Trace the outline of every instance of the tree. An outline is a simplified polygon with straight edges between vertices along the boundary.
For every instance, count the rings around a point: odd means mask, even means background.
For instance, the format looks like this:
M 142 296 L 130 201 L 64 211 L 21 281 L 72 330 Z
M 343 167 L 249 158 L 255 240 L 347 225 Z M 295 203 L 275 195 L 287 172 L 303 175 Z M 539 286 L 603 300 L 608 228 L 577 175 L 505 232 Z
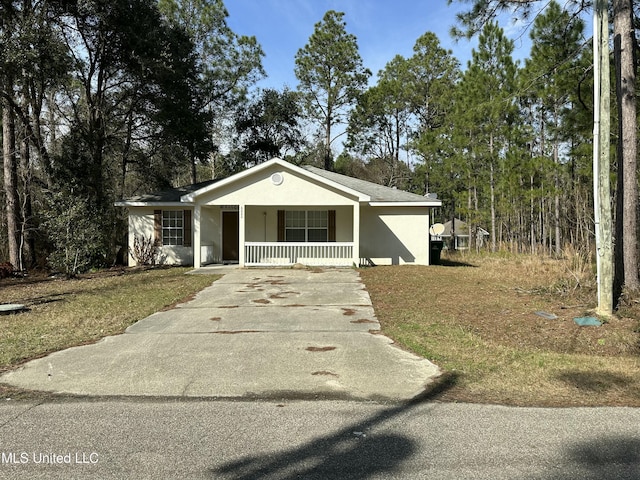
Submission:
M 350 116 L 348 130 L 348 143 L 350 147 L 386 166 L 385 185 L 398 187 L 401 179 L 400 170 L 400 150 L 408 150 L 409 133 L 411 131 L 410 118 L 412 113 L 410 99 L 412 85 L 409 81 L 408 75 L 407 60 L 398 54 L 378 74 L 378 82 L 375 86 L 371 87 L 360 96 L 357 103 Z
M 635 149 L 628 144 L 630 148 L 625 150 L 621 147 L 618 151 L 618 167 L 622 166 L 620 185 L 623 189 L 618 207 L 619 215 L 616 219 L 618 254 L 618 266 L 615 270 L 616 284 L 621 285 L 627 281 L 627 272 L 622 271 L 625 266 L 629 266 L 629 278 L 630 288 L 635 289 L 638 281 L 638 270 L 635 250 L 638 242 L 636 228 L 632 228 L 638 209 L 638 199 L 633 189 L 637 187 L 637 173 L 635 167 Z M 636 67 L 633 52 L 634 48 L 629 48 L 630 44 L 635 44 L 635 31 L 629 27 L 629 19 L 633 18 L 632 2 L 628 0 L 614 0 L 614 37 L 620 48 L 615 48 L 614 53 L 619 70 L 618 74 L 621 84 L 616 93 L 623 118 L 621 122 L 621 142 L 631 142 L 637 129 L 637 119 L 633 110 L 635 91 L 629 87 L 635 84 Z M 521 18 L 529 18 L 541 2 L 537 0 L 458 0 L 473 4 L 471 8 L 457 17 L 465 30 L 454 28 L 452 33 L 470 36 L 477 32 L 481 26 L 498 13 L 507 10 Z M 597 0 L 593 3 L 596 14 L 601 18 L 608 18 L 608 0 Z M 591 3 L 587 2 L 569 2 L 573 8 L 570 17 L 574 19 Z M 609 135 L 604 135 L 600 137 L 604 144 Z M 610 204 L 608 199 L 603 199 L 602 206 Z M 609 238 L 612 232 L 605 232 L 605 238 Z M 603 29 L 604 34 L 608 38 L 608 29 Z M 600 219 L 608 224 L 609 218 Z M 604 210 L 603 215 L 608 218 L 608 213 Z M 451 3 L 455 0 L 447 0 Z
M 363 67 L 355 36 L 346 32 L 346 23 L 343 19 L 344 13 L 330 10 L 326 12 L 321 22 L 317 23 L 308 43 L 295 54 L 295 74 L 299 82 L 298 89 L 301 93 L 304 107 L 309 117 L 321 123 L 324 140 L 324 167 L 328 170 L 333 170 L 333 161 L 331 153 L 331 144 L 335 139 L 332 135 L 333 127 L 343 122 L 349 109 L 354 103 L 364 88 L 370 75 L 369 71 Z
M 480 33 L 478 48 L 472 51 L 472 58 L 459 86 L 461 95 L 457 101 L 457 105 L 464 110 L 457 119 L 462 121 L 457 127 L 469 135 L 468 140 L 471 155 L 477 164 L 473 166 L 474 171 L 482 170 L 488 173 L 491 229 L 491 247 L 494 252 L 497 247 L 497 194 L 498 176 L 502 168 L 502 157 L 508 149 L 516 114 L 514 88 L 517 67 L 512 58 L 513 42 L 506 38 L 502 29 L 495 22 L 488 22 Z M 457 137 L 464 138 L 464 134 Z
M 284 158 L 288 152 L 296 152 L 304 143 L 304 139 L 299 122 L 302 113 L 298 101 L 298 94 L 285 88 L 282 92 L 272 89 L 265 89 L 260 94 L 247 108 L 243 107 L 238 113 L 235 122 L 235 127 L 239 136 L 237 140 L 244 169 L 275 157 Z
M 0 8 L 0 42 L 3 46 L 0 56 L 0 102 L 3 106 L 4 154 L 4 164 L 9 254 L 10 260 L 20 270 L 34 263 L 33 225 L 31 185 L 33 162 L 38 161 L 45 172 L 50 172 L 50 161 L 45 140 L 46 135 L 40 121 L 46 97 L 54 85 L 59 85 L 66 72 L 68 64 L 63 45 L 56 28 L 56 9 L 48 2 L 33 2 L 29 0 L 3 2 Z M 32 147 L 38 156 L 32 155 Z
M 532 40 L 532 50 L 521 76 L 522 93 L 531 101 L 532 119 L 536 132 L 531 144 L 542 159 L 551 158 L 552 176 L 547 182 L 553 190 L 553 213 L 554 241 L 548 243 L 555 244 L 555 254 L 559 256 L 562 250 L 561 193 L 564 188 L 562 151 L 566 151 L 564 142 L 572 138 L 572 129 L 569 123 L 565 121 L 566 113 L 570 110 L 571 95 L 579 66 L 577 60 L 582 47 L 582 37 L 584 25 L 581 21 L 572 21 L 568 13 L 562 10 L 559 4 L 553 1 L 534 21 L 530 36 Z
M 231 30 L 226 21 L 228 13 L 222 0 L 159 0 L 159 8 L 172 24 L 185 30 L 194 46 L 196 63 L 198 68 L 197 88 L 200 93 L 199 102 L 192 107 L 199 115 L 223 117 L 227 116 L 227 112 L 235 110 L 240 103 L 244 103 L 248 88 L 264 75 L 261 60 L 264 54 L 255 37 L 238 35 Z M 189 152 L 192 169 L 192 182 L 196 183 L 196 160 L 205 161 L 212 148 L 198 148 L 199 140 L 186 138 L 185 147 Z M 184 133 L 188 134 L 191 129 L 187 126 Z
M 9 258 L 9 262 L 16 268 L 20 268 L 21 262 L 18 245 L 18 210 L 19 206 L 17 180 L 16 144 L 15 127 L 15 120 L 13 108 L 6 99 L 2 103 L 3 156 L 4 188 L 5 192 L 7 232 L 7 238 Z
M 637 147 L 636 66 L 635 58 L 636 40 L 633 24 L 633 0 L 613 0 L 614 34 L 614 48 L 617 108 L 618 112 L 617 171 L 616 217 L 615 234 L 616 289 L 619 295 L 624 287 L 629 294 L 636 294 L 640 288 L 637 248 L 637 220 L 638 198 L 637 173 Z
M 451 183 L 453 172 L 458 170 L 453 153 L 452 142 L 453 115 L 455 106 L 455 90 L 460 78 L 460 62 L 453 57 L 451 50 L 445 50 L 434 33 L 427 32 L 418 38 L 413 48 L 413 55 L 408 59 L 411 110 L 416 120 L 415 130 L 412 136 L 411 148 L 422 163 L 417 170 L 418 174 L 415 183 L 418 192 L 423 194 L 432 191 L 432 187 L 445 196 L 456 191 L 456 186 Z

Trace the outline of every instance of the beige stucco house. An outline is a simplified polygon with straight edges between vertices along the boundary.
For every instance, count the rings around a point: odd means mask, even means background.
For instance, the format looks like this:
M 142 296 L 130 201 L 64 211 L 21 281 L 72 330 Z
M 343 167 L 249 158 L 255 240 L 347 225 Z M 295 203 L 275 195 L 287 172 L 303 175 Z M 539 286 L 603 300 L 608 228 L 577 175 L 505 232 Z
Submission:
M 156 240 L 160 245 L 161 261 L 168 264 L 201 265 L 216 263 L 237 263 L 241 266 L 284 266 L 298 263 L 317 266 L 344 266 L 380 264 L 429 264 L 429 230 L 431 209 L 442 205 L 435 197 L 418 195 L 308 166 L 299 167 L 276 158 L 227 178 L 122 200 L 115 205 L 128 208 L 129 246 L 133 245 L 136 237 Z M 130 254 L 129 265 L 135 265 L 136 261 Z

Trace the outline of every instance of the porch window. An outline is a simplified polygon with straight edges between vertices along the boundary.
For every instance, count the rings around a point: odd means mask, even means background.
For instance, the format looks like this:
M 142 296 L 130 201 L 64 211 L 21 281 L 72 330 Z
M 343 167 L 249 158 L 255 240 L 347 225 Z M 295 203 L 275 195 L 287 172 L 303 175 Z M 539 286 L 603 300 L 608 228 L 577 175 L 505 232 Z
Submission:
M 279 211 L 278 214 L 278 241 L 293 242 L 320 242 L 335 241 L 335 210 L 323 211 Z
M 176 245 L 181 246 L 183 245 L 184 231 L 184 218 L 182 210 L 174 211 L 162 211 L 162 241 L 163 245 Z

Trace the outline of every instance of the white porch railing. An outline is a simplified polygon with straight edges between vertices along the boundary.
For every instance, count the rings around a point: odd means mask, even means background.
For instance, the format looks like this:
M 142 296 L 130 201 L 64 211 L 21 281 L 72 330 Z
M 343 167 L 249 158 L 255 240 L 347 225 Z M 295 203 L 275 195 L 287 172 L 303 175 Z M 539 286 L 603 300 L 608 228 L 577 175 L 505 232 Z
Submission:
M 299 263 L 312 266 L 353 266 L 353 242 L 245 242 L 245 266 L 285 266 Z

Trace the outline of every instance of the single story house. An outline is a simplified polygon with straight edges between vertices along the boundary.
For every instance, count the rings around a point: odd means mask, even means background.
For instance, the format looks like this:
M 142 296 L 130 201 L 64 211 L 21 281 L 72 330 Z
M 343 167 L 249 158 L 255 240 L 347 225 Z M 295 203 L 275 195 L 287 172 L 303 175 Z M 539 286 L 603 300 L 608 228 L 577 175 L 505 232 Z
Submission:
M 469 225 L 465 222 L 455 217 L 454 219 L 444 223 L 444 231 L 440 236 L 444 244 L 445 248 L 450 248 L 452 232 L 454 236 L 454 248 L 457 250 L 465 250 L 469 249 L 470 229 Z M 481 249 L 488 240 L 490 233 L 478 225 L 473 233 L 475 237 L 475 245 Z
M 128 208 L 128 241 L 131 248 L 135 239 L 154 239 L 159 246 L 162 263 L 200 266 L 215 263 L 237 263 L 241 266 L 284 266 L 298 263 L 319 266 L 343 266 L 383 264 L 430 264 L 429 230 L 431 209 L 442 205 L 437 199 L 387 187 L 310 166 L 300 167 L 276 158 L 229 177 L 122 200 L 115 205 Z M 129 252 L 129 265 L 137 262 Z

